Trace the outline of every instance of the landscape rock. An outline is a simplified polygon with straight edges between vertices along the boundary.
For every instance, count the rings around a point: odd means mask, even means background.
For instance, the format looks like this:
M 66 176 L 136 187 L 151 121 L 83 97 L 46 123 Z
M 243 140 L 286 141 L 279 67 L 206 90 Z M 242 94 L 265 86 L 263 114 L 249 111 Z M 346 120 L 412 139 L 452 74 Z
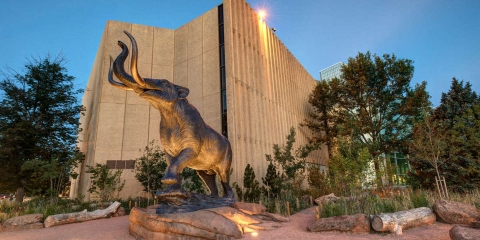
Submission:
M 480 229 L 480 221 L 476 221 L 472 222 L 472 227 L 476 229 Z
M 112 214 L 112 217 L 117 217 L 124 216 L 126 215 L 126 211 L 125 208 L 124 208 L 120 206 L 115 213 Z
M 334 217 L 326 218 L 322 218 L 318 220 L 313 224 L 307 227 L 307 230 L 312 232 L 331 231 L 349 232 L 351 233 L 370 232 L 370 224 L 369 217 L 363 214 L 357 214 L 355 215 L 346 215 Z
M 12 218 L 6 220 L 3 224 L 3 230 L 6 231 L 14 231 L 32 229 L 39 229 L 43 228 L 43 223 L 40 222 L 44 219 L 42 214 L 27 214 L 29 215 L 25 215 Z
M 254 215 L 255 217 L 259 217 L 264 220 L 278 222 L 288 222 L 289 220 L 288 218 L 280 215 L 266 212 L 261 212 L 259 213 Z
M 443 222 L 451 224 L 463 224 L 470 225 L 474 221 L 480 221 L 480 211 L 476 209 L 474 205 L 463 203 L 444 200 L 439 200 L 434 203 L 433 208 L 434 211 L 437 216 L 437 218 Z
M 334 203 L 342 199 L 341 197 L 336 197 L 332 192 L 331 194 L 325 195 L 318 198 L 314 200 L 317 205 L 321 205 L 326 204 L 332 202 Z
M 450 229 L 449 234 L 451 239 L 454 240 L 480 240 L 480 231 L 479 229 L 475 229 L 467 226 L 456 225 Z
M 231 206 L 245 213 L 250 215 L 257 214 L 264 212 L 266 212 L 266 207 L 261 204 L 252 203 L 236 202 L 231 205 Z

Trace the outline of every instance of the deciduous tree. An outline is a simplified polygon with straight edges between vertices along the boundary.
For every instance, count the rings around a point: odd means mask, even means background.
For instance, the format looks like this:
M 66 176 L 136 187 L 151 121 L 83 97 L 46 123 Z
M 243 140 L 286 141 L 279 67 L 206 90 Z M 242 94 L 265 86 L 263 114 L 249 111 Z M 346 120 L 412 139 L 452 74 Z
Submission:
M 393 151 L 406 152 L 406 146 L 411 137 L 411 130 L 414 120 L 421 117 L 421 110 L 430 104 L 425 81 L 413 88 L 410 86 L 414 71 L 413 60 L 399 59 L 394 55 L 385 54 L 381 57 L 366 51 L 366 53 L 360 53 L 354 58 L 349 58 L 347 64 L 342 67 L 342 77 L 328 81 L 319 82 L 310 97 L 310 102 L 314 108 L 311 119 L 306 120 L 305 124 L 317 135 L 311 140 L 331 145 L 332 139 L 339 136 L 345 136 L 352 140 L 360 143 L 367 148 L 374 160 L 378 186 L 382 186 L 381 175 L 381 165 L 378 157 L 384 153 L 389 153 Z

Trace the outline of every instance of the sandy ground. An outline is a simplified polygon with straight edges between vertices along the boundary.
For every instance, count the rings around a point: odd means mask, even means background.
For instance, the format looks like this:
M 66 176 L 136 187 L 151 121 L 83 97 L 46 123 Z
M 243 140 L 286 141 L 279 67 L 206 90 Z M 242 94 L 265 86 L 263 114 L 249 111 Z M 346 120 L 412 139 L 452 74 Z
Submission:
M 403 235 L 395 236 L 391 234 L 361 234 L 329 233 L 325 232 L 319 233 L 314 233 L 306 231 L 306 226 L 315 222 L 315 215 L 312 207 L 290 217 L 290 222 L 282 224 L 285 226 L 275 230 L 258 232 L 256 236 L 250 233 L 244 235 L 243 239 L 249 240 L 254 239 L 294 239 L 298 240 L 317 239 L 352 240 L 370 239 L 377 240 L 388 240 L 392 239 L 399 240 L 422 240 L 426 239 L 437 240 L 450 240 L 449 231 L 452 225 L 440 223 L 436 223 L 432 225 L 404 230 Z M 128 216 L 96 220 L 47 228 L 14 232 L 0 232 L 0 239 L 17 240 L 29 240 L 33 239 L 50 240 L 113 239 L 117 240 L 136 239 L 129 235 L 128 228 L 129 223 Z

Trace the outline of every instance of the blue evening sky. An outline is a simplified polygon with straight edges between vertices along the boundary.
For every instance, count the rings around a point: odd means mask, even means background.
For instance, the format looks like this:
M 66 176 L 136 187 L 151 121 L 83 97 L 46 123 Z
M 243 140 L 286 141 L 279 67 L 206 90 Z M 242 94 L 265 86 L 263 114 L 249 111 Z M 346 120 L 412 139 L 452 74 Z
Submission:
M 266 8 L 268 12 L 267 22 L 270 27 L 274 27 L 278 36 L 314 78 L 319 79 L 319 71 L 337 62 L 346 62 L 348 58 L 368 50 L 379 55 L 395 53 L 398 58 L 407 58 L 414 61 L 415 71 L 412 84 L 427 81 L 427 89 L 431 96 L 433 105 L 439 105 L 441 93 L 449 90 L 452 77 L 470 82 L 476 92 L 480 94 L 480 1 L 476 0 L 336 0 L 247 0 L 255 9 Z M 62 52 L 68 60 L 67 67 L 69 74 L 76 77 L 75 81 L 77 88 L 85 88 L 107 19 L 160 27 L 175 29 L 220 4 L 222 0 L 143 0 L 139 1 L 117 0 L 1 0 L 0 17 L 0 68 L 4 69 L 8 66 L 21 71 L 28 57 L 44 56 L 48 53 L 56 55 Z

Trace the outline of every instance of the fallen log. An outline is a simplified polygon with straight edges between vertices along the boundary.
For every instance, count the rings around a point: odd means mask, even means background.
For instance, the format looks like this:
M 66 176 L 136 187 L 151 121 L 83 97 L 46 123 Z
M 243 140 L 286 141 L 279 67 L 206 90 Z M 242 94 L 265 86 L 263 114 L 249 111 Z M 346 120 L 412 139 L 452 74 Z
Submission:
M 369 217 L 363 214 L 357 214 L 355 215 L 346 215 L 327 218 L 322 218 L 318 219 L 315 223 L 307 227 L 307 230 L 313 232 L 332 231 L 349 232 L 353 233 L 368 232 L 370 231 L 370 224 Z
M 45 228 L 53 226 L 61 225 L 70 223 L 74 223 L 87 221 L 101 218 L 105 218 L 111 214 L 115 213 L 120 206 L 120 202 L 113 202 L 107 209 L 96 210 L 88 213 L 86 209 L 80 212 L 52 215 L 49 216 L 45 219 L 44 224 Z
M 406 229 L 419 226 L 430 224 L 436 221 L 436 216 L 430 208 L 422 207 L 398 212 L 392 213 L 384 213 L 377 215 L 373 216 L 372 226 L 374 230 L 381 232 L 388 231 L 397 235 L 402 234 L 403 229 Z

